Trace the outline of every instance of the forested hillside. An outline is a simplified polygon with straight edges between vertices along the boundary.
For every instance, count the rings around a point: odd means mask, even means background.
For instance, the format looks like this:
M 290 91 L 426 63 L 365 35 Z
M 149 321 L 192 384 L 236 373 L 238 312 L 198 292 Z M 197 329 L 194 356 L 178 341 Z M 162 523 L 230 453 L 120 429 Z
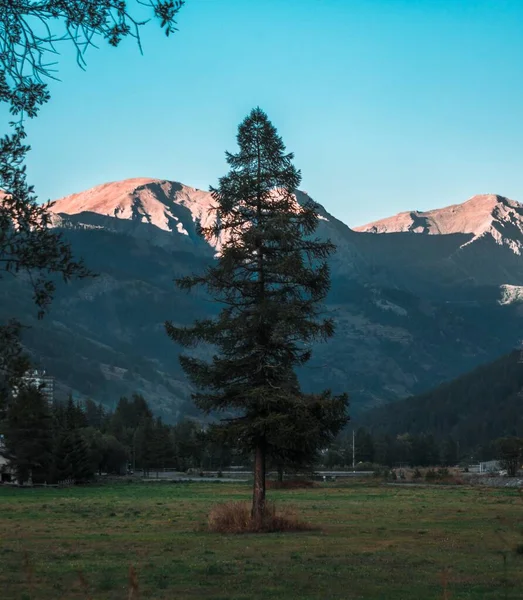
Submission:
M 459 443 L 462 450 L 475 448 L 488 445 L 494 439 L 508 435 L 523 436 L 523 367 L 520 351 L 515 351 L 491 363 L 478 367 L 471 372 L 436 388 L 432 391 L 400 401 L 395 404 L 374 409 L 365 414 L 360 421 L 369 427 L 374 434 L 384 434 L 394 436 L 406 433 L 433 435 L 436 440 L 442 440 L 450 437 Z

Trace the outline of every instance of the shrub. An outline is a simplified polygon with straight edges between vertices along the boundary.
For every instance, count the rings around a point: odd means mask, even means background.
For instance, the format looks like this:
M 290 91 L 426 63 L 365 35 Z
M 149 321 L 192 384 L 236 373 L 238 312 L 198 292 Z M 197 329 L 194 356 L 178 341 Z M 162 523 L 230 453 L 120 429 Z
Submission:
M 446 467 L 439 467 L 436 474 L 437 476 L 437 478 L 442 479 L 449 478 L 450 474 L 448 468 Z
M 422 474 L 418 467 L 417 469 L 416 467 L 412 476 L 413 479 L 420 479 L 422 478 Z
M 436 471 L 435 470 L 431 468 L 426 472 L 425 477 L 426 481 L 434 481 L 437 477 Z
M 275 506 L 272 502 L 266 504 L 265 514 L 261 524 L 254 521 L 251 516 L 251 510 L 250 505 L 242 502 L 229 502 L 222 504 L 216 505 L 211 511 L 208 518 L 208 527 L 211 532 L 236 534 L 247 533 L 258 533 L 281 532 L 304 531 L 312 529 L 310 525 L 298 520 L 290 512 L 282 512 L 278 514 Z

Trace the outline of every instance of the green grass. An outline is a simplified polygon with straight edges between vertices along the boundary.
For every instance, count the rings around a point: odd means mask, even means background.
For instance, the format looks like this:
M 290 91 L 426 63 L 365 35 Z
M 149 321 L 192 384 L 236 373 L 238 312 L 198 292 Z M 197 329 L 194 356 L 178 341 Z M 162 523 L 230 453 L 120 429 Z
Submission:
M 318 528 L 311 532 L 256 535 L 222 535 L 205 532 L 206 514 L 215 502 L 250 498 L 248 485 L 226 484 L 156 484 L 150 483 L 62 489 L 24 489 L 0 488 L 0 597 L 4 600 L 54 600 L 59 598 L 128 599 L 129 566 L 135 566 L 139 583 L 140 598 L 169 599 L 202 598 L 225 599 L 381 599 L 385 600 L 464 599 L 521 599 L 523 595 L 523 555 L 515 550 L 523 541 L 523 504 L 516 490 L 457 487 L 392 487 L 371 483 L 352 483 L 348 485 L 328 485 L 306 490 L 271 491 L 269 497 L 282 506 L 292 506 L 298 516 Z M 443 581 L 448 579 L 446 597 Z

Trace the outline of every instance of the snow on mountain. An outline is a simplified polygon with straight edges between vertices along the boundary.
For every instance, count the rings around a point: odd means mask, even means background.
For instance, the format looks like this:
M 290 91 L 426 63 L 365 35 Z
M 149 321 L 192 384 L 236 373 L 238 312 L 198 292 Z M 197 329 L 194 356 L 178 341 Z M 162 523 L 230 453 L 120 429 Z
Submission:
M 523 304 L 523 286 L 505 285 L 500 286 L 501 296 L 499 303 L 502 305 L 515 304 L 513 303 Z
M 416 211 L 405 212 L 355 228 L 358 232 L 381 233 L 411 232 L 430 235 L 445 234 L 471 234 L 470 238 L 464 245 L 469 244 L 477 239 L 486 236 L 492 237 L 497 244 L 507 246 L 516 254 L 522 255 L 523 251 L 523 204 L 498 195 L 488 194 L 475 196 L 464 203 L 424 212 Z

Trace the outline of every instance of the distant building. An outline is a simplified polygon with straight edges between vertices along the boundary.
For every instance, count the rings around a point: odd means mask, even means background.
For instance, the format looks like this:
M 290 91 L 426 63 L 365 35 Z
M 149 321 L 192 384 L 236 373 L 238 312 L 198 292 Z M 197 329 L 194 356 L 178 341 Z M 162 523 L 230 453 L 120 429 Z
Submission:
M 478 464 L 469 466 L 469 472 L 474 473 L 479 473 L 483 474 L 500 472 L 501 468 L 501 465 L 499 461 L 495 460 L 481 462 Z
M 501 470 L 501 464 L 499 461 L 495 460 L 490 460 L 492 461 L 480 462 L 479 467 L 480 465 L 480 473 L 491 473 L 496 472 Z
M 26 385 L 30 385 L 39 389 L 46 399 L 49 405 L 52 405 L 54 401 L 54 394 L 55 390 L 54 379 L 52 376 L 46 375 L 45 371 L 34 370 L 26 372 L 28 373 L 21 379 Z M 16 389 L 14 392 L 16 396 Z

